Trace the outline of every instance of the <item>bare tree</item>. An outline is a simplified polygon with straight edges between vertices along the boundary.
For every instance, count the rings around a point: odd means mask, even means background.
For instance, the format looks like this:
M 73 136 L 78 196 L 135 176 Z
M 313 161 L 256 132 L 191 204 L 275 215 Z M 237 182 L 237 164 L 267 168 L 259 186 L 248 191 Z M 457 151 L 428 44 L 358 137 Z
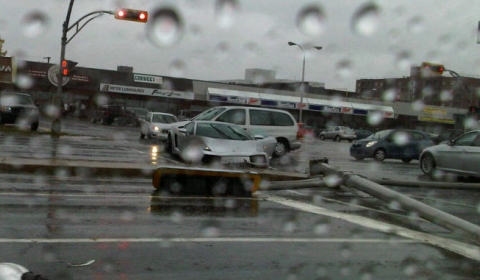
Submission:
M 5 57 L 7 53 L 7 51 L 2 51 L 3 47 L 3 43 L 5 42 L 0 36 L 0 57 Z

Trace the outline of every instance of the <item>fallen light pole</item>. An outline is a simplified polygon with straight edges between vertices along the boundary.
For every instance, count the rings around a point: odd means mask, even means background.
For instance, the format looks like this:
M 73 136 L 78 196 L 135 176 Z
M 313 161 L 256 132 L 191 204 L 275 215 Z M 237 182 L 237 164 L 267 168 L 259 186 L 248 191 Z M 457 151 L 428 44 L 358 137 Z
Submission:
M 397 192 L 355 174 L 347 173 L 342 172 L 328 164 L 322 163 L 321 166 L 324 171 L 330 174 L 337 173 L 339 177 L 341 177 L 344 185 L 351 187 L 378 198 L 388 203 L 395 203 L 404 209 L 410 211 L 431 222 L 455 232 L 462 230 L 472 235 L 476 241 L 480 241 L 480 227 L 474 224 L 435 208 Z

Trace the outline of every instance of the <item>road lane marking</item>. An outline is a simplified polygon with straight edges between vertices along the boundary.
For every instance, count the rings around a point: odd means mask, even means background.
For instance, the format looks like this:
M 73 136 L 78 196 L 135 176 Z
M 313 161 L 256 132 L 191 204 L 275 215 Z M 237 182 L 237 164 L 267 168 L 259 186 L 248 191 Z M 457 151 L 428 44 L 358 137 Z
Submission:
M 368 243 L 388 243 L 392 244 L 397 243 L 421 243 L 423 242 L 405 239 L 359 239 L 337 238 L 272 238 L 268 237 L 262 238 L 240 238 L 230 237 L 228 238 L 55 238 L 51 239 L 45 238 L 27 238 L 23 239 L 7 238 L 0 238 L 0 243 L 117 243 L 121 242 L 142 243 L 170 242 L 177 243 L 216 243 L 239 242 L 244 242 L 248 243 L 252 242 L 261 243 L 277 242 L 288 243 Z
M 386 211 L 382 211 L 377 209 L 367 207 L 356 204 L 328 198 L 323 197 L 320 199 L 327 201 L 328 201 L 339 204 L 346 205 L 350 207 L 358 208 L 359 209 L 363 209 L 375 212 L 403 218 L 407 218 L 411 220 L 413 220 L 425 222 L 429 222 L 429 221 L 418 217 L 412 218 L 414 217 L 409 217 L 404 215 L 390 212 Z M 303 196 L 310 196 L 310 195 L 295 191 L 291 190 L 286 191 L 288 192 Z
M 341 219 L 365 227 L 390 234 L 395 234 L 407 238 L 439 247 L 456 253 L 475 260 L 480 261 L 480 247 L 450 239 L 444 238 L 430 234 L 416 231 L 368 218 L 356 215 L 338 212 L 310 204 L 274 195 L 260 195 L 264 200 L 277 203 L 286 206 L 291 207 L 306 212 Z

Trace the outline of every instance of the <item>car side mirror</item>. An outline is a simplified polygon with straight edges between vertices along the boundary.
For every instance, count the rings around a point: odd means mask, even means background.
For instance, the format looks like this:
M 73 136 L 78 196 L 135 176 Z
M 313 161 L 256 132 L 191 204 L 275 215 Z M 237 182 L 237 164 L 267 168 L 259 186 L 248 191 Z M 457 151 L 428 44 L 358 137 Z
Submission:
M 254 139 L 256 140 L 260 140 L 264 139 L 264 136 L 262 135 L 254 135 Z
M 181 127 L 177 129 L 179 130 L 178 131 L 181 133 L 185 134 L 186 136 L 187 132 L 187 131 L 185 127 Z

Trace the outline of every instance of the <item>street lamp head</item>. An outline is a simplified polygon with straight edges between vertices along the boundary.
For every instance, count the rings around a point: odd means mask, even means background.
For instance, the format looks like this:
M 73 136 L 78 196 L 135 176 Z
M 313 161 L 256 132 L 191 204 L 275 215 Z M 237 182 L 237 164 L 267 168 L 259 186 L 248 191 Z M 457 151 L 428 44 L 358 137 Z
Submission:
M 322 49 L 322 46 L 314 46 L 315 49 L 320 50 Z
M 296 43 L 289 41 L 288 44 L 289 46 L 298 45 Z

